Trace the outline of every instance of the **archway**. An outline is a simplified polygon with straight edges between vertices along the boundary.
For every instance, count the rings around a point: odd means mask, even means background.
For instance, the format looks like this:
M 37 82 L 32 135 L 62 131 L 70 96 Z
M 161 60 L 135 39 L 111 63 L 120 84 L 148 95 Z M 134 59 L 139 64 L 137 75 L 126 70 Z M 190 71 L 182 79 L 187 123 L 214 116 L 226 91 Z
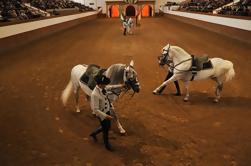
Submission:
M 117 5 L 112 5 L 109 10 L 110 13 L 110 17 L 119 17 L 119 6 Z
M 129 5 L 128 7 L 127 5 L 126 12 L 126 16 L 135 16 L 136 14 L 135 8 L 131 5 Z
M 142 9 L 141 13 L 143 17 L 147 17 L 152 16 L 152 7 L 149 5 L 144 5 Z

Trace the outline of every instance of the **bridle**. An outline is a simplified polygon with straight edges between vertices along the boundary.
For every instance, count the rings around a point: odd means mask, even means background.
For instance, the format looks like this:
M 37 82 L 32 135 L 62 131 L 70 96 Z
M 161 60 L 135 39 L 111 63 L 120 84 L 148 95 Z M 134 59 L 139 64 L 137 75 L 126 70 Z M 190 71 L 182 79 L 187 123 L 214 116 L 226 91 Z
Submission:
M 164 66 L 165 64 L 172 69 L 174 69 L 180 72 L 186 72 L 191 71 L 191 69 L 187 70 L 181 70 L 176 67 L 184 63 L 185 62 L 192 60 L 192 58 L 189 58 L 178 63 L 179 64 L 174 65 L 172 61 L 170 60 L 168 60 L 170 48 L 170 44 L 167 50 L 164 49 L 163 51 L 166 51 L 166 53 L 161 55 L 164 56 L 161 60 L 161 58 L 159 55 L 158 59 L 162 61 L 161 62 Z
M 161 55 L 165 57 L 162 58 L 160 55 L 158 58 L 161 63 L 160 65 L 163 64 L 161 65 L 165 65 L 165 64 L 169 66 L 171 62 L 172 61 L 169 61 L 167 57 L 169 56 L 170 44 L 167 50 L 165 49 L 164 48 L 163 53 L 164 51 L 167 53 Z
M 131 88 L 135 83 L 136 86 L 137 82 L 137 79 L 129 79 L 128 81 L 128 77 L 127 79 L 129 72 L 127 68 L 129 67 L 130 69 L 130 67 L 134 68 L 131 66 L 125 66 L 124 70 L 123 81 L 124 81 L 126 86 L 118 88 L 116 88 L 112 90 L 110 90 L 108 91 L 109 95 L 114 95 L 118 97 L 119 97 L 122 92 L 124 92 L 125 95 Z M 133 95 L 132 93 L 131 98 L 134 96 L 135 92 L 133 92 Z
M 130 68 L 134 69 L 132 65 L 131 67 L 129 64 L 129 66 L 125 66 L 124 70 L 124 74 L 123 79 L 125 83 L 126 86 L 124 92 L 125 90 L 125 94 L 126 93 L 132 88 L 133 90 L 132 98 L 134 96 L 135 92 L 134 88 L 133 87 L 135 86 L 139 86 L 139 82 L 137 80 L 136 76 L 131 77 L 133 78 L 128 78 L 128 76 Z

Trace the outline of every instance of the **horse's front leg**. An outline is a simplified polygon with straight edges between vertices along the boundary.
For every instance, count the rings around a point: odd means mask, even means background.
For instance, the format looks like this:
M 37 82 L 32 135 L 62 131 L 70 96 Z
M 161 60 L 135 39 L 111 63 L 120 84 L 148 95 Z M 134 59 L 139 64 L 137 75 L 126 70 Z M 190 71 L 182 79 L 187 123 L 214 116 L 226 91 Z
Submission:
M 130 28 L 129 27 L 125 28 L 127 29 L 127 34 L 130 34 Z
M 121 134 L 123 134 L 123 136 L 126 132 L 122 126 L 120 122 L 117 114 L 114 110 L 113 108 L 111 111 L 112 112 L 112 116 L 113 116 L 115 120 L 120 133 Z
M 153 94 L 158 95 L 161 93 L 161 89 L 162 89 L 169 83 L 177 80 L 174 74 L 171 78 L 165 81 L 158 87 L 153 91 Z
M 132 27 L 129 28 L 129 33 L 132 35 L 133 34 Z
M 216 97 L 214 100 L 215 103 L 218 103 L 220 99 L 221 95 L 220 97 L 220 94 L 223 89 L 223 83 L 219 80 L 221 79 L 216 78 L 215 80 L 217 83 L 216 89 L 215 93 Z
M 189 100 L 189 80 L 187 80 L 184 82 L 186 93 L 186 94 L 183 100 L 186 102 Z

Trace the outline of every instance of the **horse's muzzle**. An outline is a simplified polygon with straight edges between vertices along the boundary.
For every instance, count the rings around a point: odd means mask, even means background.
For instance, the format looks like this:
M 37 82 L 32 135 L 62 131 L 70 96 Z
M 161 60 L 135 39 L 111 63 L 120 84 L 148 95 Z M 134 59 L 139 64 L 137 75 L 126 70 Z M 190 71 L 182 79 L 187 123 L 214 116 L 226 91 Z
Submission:
M 165 64 L 165 62 L 163 58 L 162 59 L 162 54 L 161 56 L 158 56 L 157 60 L 158 58 L 158 63 L 160 66 L 164 66 Z
M 141 92 L 140 91 L 140 86 L 135 86 L 137 87 L 133 88 L 133 91 L 137 93 Z
M 132 89 L 135 93 L 139 93 L 140 91 L 140 86 L 139 82 L 138 82 L 135 80 L 131 81 L 128 81 L 127 83 L 130 89 L 131 87 Z

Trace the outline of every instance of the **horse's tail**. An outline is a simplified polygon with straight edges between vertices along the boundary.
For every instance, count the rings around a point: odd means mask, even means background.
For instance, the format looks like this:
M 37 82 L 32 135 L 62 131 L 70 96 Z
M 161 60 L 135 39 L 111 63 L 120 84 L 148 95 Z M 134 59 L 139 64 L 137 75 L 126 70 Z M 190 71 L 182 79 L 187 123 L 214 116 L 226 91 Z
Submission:
M 66 105 L 68 98 L 69 98 L 72 91 L 73 87 L 72 81 L 70 80 L 66 87 L 63 91 L 61 95 L 61 99 L 64 106 Z
M 234 75 L 235 77 L 235 72 L 233 67 L 233 63 L 229 61 L 226 61 L 225 71 L 226 71 L 224 75 L 225 75 L 225 82 L 227 82 L 233 79 Z

